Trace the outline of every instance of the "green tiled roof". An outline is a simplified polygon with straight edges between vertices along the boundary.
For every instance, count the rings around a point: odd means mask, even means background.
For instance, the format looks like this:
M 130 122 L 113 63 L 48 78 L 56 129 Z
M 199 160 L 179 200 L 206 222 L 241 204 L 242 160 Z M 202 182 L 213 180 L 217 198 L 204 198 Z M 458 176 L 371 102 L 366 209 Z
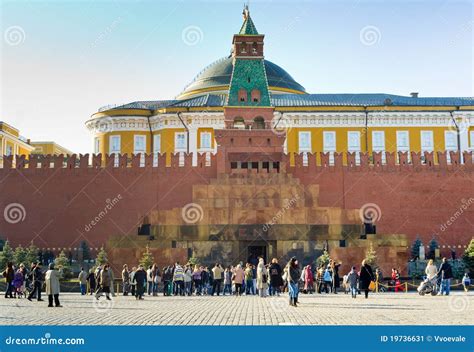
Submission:
M 474 106 L 474 97 L 413 97 L 379 93 L 373 93 L 351 94 L 273 94 L 270 99 L 271 106 L 279 107 L 344 106 L 351 106 L 355 107 L 366 106 L 383 106 L 387 105 L 400 106 Z M 140 101 L 130 103 L 103 110 L 102 111 L 117 109 L 145 109 L 153 111 L 160 108 L 171 107 L 219 107 L 225 105 L 226 94 L 207 94 L 200 96 L 183 100 Z
M 412 97 L 378 93 L 368 93 L 354 94 L 345 93 L 341 94 L 276 94 L 272 95 L 271 102 L 273 106 L 277 107 L 281 106 L 288 107 L 313 106 L 383 106 L 389 105 L 398 106 L 461 106 L 474 105 L 474 98 L 470 97 Z
M 249 60 L 236 58 L 229 89 L 228 100 L 228 106 L 270 106 L 270 97 L 268 89 L 268 84 L 265 70 L 264 59 L 255 59 Z M 254 103 L 251 99 L 251 91 L 255 89 L 260 91 L 260 100 Z M 244 89 L 247 93 L 247 101 L 241 103 L 238 98 L 238 94 L 241 89 Z
M 241 35 L 257 35 L 259 34 L 249 14 L 248 13 L 243 23 L 239 33 Z

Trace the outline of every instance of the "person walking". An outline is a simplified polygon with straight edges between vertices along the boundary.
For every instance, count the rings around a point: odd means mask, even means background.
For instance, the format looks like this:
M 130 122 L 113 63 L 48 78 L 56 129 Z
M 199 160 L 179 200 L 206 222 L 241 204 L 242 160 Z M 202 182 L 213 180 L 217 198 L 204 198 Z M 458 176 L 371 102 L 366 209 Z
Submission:
M 268 271 L 266 267 L 265 268 L 264 260 L 263 258 L 259 258 L 259 262 L 257 266 L 257 287 L 259 294 L 260 297 L 265 297 L 267 296 L 268 284 Z
M 451 265 L 450 265 L 445 257 L 443 257 L 442 262 L 438 271 L 438 276 L 442 278 L 441 285 L 441 289 L 438 295 L 442 295 L 444 292 L 445 296 L 450 294 L 450 286 L 451 280 L 453 276 Z
M 298 298 L 299 290 L 299 280 L 301 276 L 300 270 L 298 266 L 296 258 L 292 257 L 289 262 L 286 269 L 287 273 L 288 288 L 289 296 L 289 305 L 292 306 L 297 307 Z
M 230 266 L 226 268 L 224 272 L 224 284 L 223 295 L 227 294 L 225 293 L 227 292 L 230 294 L 228 295 L 232 295 L 232 275 L 233 268 Z
M 437 276 L 438 270 L 434 263 L 433 259 L 430 259 L 427 264 L 426 269 L 425 267 L 425 272 L 427 279 L 431 281 L 433 279 Z
M 152 266 L 149 266 L 147 270 L 147 291 L 148 295 L 151 295 L 153 291 L 153 271 Z
M 462 283 L 464 291 L 467 293 L 469 291 L 469 287 L 471 284 L 471 280 L 468 273 L 466 272 L 463 277 L 462 279 Z
M 212 291 L 211 293 L 212 297 L 216 292 L 219 297 L 221 288 L 222 278 L 223 271 L 219 263 L 216 263 L 212 270 L 214 280 L 213 281 Z
M 269 267 L 270 285 L 270 295 L 275 295 L 275 294 L 279 296 L 281 291 L 281 286 L 283 286 L 282 273 L 282 269 L 278 262 L 277 258 L 273 258 L 271 263 Z
M 90 296 L 91 294 L 92 296 L 96 289 L 96 279 L 95 274 L 93 270 L 94 269 L 90 269 L 89 273 L 87 277 L 87 280 L 89 284 L 89 288 Z
M 24 265 L 20 263 L 20 266 L 16 271 L 14 275 L 13 285 L 14 289 L 14 297 L 17 298 L 22 298 L 23 294 L 23 290 L 22 292 L 24 281 L 25 281 L 24 276 Z
M 50 263 L 47 270 L 45 275 L 46 291 L 45 291 L 48 296 L 48 307 L 53 307 L 53 298 L 55 307 L 62 307 L 59 300 L 60 286 L 59 280 L 60 274 L 55 268 L 53 263 Z
M 326 294 L 328 294 L 330 289 L 332 290 L 332 274 L 330 264 L 328 264 L 328 265 L 324 271 L 323 277 L 323 281 L 324 287 Z
M 335 294 L 337 294 L 337 292 L 340 286 L 340 282 L 339 269 L 342 263 L 338 263 L 334 260 L 332 261 L 331 261 L 332 281 L 332 292 Z
M 115 282 L 114 274 L 113 270 L 109 264 L 108 269 L 108 273 L 110 281 L 110 293 L 112 297 L 116 297 L 114 284 Z
M 252 265 L 249 263 L 246 264 L 245 275 L 245 294 L 247 295 L 251 294 L 255 294 L 255 290 L 253 284 L 253 272 Z
M 139 265 L 139 266 L 136 272 L 135 271 L 134 279 L 136 283 L 136 289 L 135 296 L 137 300 L 143 300 L 143 296 L 145 291 L 145 286 L 147 282 L 147 274 L 142 265 Z
M 365 297 L 367 300 L 369 291 L 370 283 L 375 280 L 373 272 L 371 266 L 367 263 L 365 259 L 362 262 L 362 264 L 360 272 L 359 285 L 360 290 L 363 290 L 365 294 Z
M 99 300 L 101 291 L 102 292 L 104 292 L 107 300 L 111 300 L 110 295 L 110 287 L 112 283 L 111 281 L 111 277 L 109 271 L 110 269 L 108 264 L 105 264 L 102 270 L 101 271 L 100 284 L 100 288 L 96 293 L 96 299 Z
M 128 270 L 128 265 L 124 263 L 122 273 L 121 272 L 122 279 L 122 288 L 123 296 L 127 296 L 130 290 L 130 274 Z
M 41 263 L 34 263 L 34 266 L 31 272 L 33 283 L 33 290 L 32 290 L 27 298 L 30 301 L 32 301 L 32 298 L 36 296 L 37 301 L 43 301 L 41 298 L 41 291 L 43 283 L 43 274 L 41 268 Z
M 96 287 L 95 294 L 97 295 L 99 292 L 101 288 L 100 284 L 101 278 L 101 272 L 103 267 L 102 265 L 98 265 L 95 271 L 95 273 Z
M 394 292 L 403 291 L 402 286 L 401 288 L 400 276 L 399 272 L 397 269 L 393 268 L 392 273 L 392 280 L 394 283 Z
M 349 273 L 348 272 L 347 279 L 347 283 L 349 287 L 349 289 L 351 293 L 352 298 L 356 298 L 357 294 L 357 286 L 359 278 L 355 267 L 354 265 Z
M 190 266 L 189 264 L 185 266 L 184 273 L 184 290 L 186 295 L 191 296 L 192 294 L 192 271 Z
M 157 296 L 158 294 L 159 289 L 159 285 L 161 281 L 161 274 L 157 264 L 153 264 L 152 270 L 153 280 L 153 288 L 152 293 L 153 291 L 153 296 Z
M 81 267 L 81 270 L 78 276 L 78 280 L 79 282 L 81 295 L 85 295 L 86 294 L 87 284 L 87 274 L 84 269 L 85 268 Z
M 242 284 L 244 281 L 246 273 L 242 268 L 241 264 L 238 264 L 233 273 L 233 277 L 232 278 L 234 282 L 235 288 L 235 292 L 236 296 L 241 296 L 242 292 Z
M 184 296 L 184 271 L 182 267 L 180 266 L 179 262 L 176 262 L 173 275 L 173 280 L 174 290 L 173 294 L 176 296 L 179 295 Z
M 324 283 L 324 270 L 322 265 L 317 269 L 316 274 L 317 291 L 320 295 L 322 292 L 322 291 Z
M 132 267 L 132 269 L 130 273 L 130 292 L 131 296 L 136 296 L 136 285 L 135 276 L 137 269 L 136 267 Z
M 2 276 L 5 278 L 6 284 L 5 298 L 13 298 L 13 294 L 14 286 L 13 288 L 14 272 L 13 265 L 12 261 L 7 263 L 7 268 L 3 271 Z
M 201 295 L 201 285 L 202 287 L 201 281 L 201 277 L 202 267 L 200 267 L 196 264 L 194 267 L 194 270 L 192 276 L 193 284 L 196 296 L 197 295 Z
M 304 269 L 304 289 L 306 293 L 313 293 L 314 289 L 314 276 L 312 270 L 311 265 L 308 264 Z

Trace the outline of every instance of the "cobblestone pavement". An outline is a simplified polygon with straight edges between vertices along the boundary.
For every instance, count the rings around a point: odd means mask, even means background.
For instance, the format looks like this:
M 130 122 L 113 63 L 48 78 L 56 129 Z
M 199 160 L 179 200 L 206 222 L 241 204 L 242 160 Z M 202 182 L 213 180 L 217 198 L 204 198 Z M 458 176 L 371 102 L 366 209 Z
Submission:
M 98 302 L 91 296 L 82 296 L 77 293 L 65 293 L 60 296 L 62 308 L 47 308 L 47 302 L 30 302 L 25 299 L 5 299 L 0 296 L 0 325 L 193 325 L 365 325 L 378 324 L 382 325 L 409 324 L 460 325 L 473 324 L 474 308 L 474 293 L 455 292 L 448 296 L 422 297 L 415 293 L 384 293 L 370 295 L 367 301 L 362 295 L 354 299 L 342 293 L 335 295 L 300 295 L 300 303 L 297 308 L 289 306 L 287 296 L 261 298 L 256 296 L 226 297 L 195 296 L 189 297 L 147 297 L 142 301 L 137 301 L 132 297 L 117 296 L 111 301 L 106 301 L 104 296 Z

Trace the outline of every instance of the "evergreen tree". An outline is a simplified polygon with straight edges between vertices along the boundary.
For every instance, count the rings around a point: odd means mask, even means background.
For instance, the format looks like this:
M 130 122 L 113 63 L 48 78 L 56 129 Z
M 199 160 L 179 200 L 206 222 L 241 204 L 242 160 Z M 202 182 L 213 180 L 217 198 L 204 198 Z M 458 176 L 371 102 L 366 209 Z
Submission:
M 31 242 L 30 246 L 26 249 L 27 253 L 26 258 L 28 265 L 31 265 L 31 263 L 40 261 L 39 260 L 39 249 Z
M 376 250 L 374 250 L 372 243 L 370 243 L 368 248 L 367 248 L 365 257 L 366 263 L 370 265 L 373 269 L 377 268 L 377 255 Z
M 8 240 L 4 243 L 3 249 L 0 253 L 0 268 L 2 272 L 6 267 L 8 262 L 13 262 L 14 258 L 14 252 Z
M 91 258 L 90 249 L 86 241 L 82 241 L 80 245 L 82 252 L 83 261 L 90 260 Z
M 44 264 L 44 253 L 42 249 L 39 249 L 38 252 L 38 262 L 42 264 Z
M 194 268 L 194 266 L 199 264 L 200 262 L 199 258 L 194 256 L 193 256 L 189 258 L 188 263 L 192 265 Z
M 323 266 L 327 266 L 329 263 L 330 259 L 329 252 L 328 254 L 327 250 L 324 250 L 323 254 L 316 259 L 316 265 L 319 267 Z
M 67 279 L 71 277 L 71 273 L 72 274 L 70 265 L 69 260 L 64 251 L 61 251 L 58 257 L 56 257 L 54 261 L 55 267 L 56 270 L 60 270 L 62 273 L 62 277 L 63 279 Z
M 438 243 L 434 237 L 433 237 L 429 243 L 429 250 L 427 258 L 430 259 L 435 259 L 436 249 L 440 248 L 439 247 Z
M 465 265 L 466 270 L 469 270 L 470 275 L 471 279 L 474 275 L 474 237 L 470 242 L 469 246 L 466 249 L 463 256 L 463 261 Z
M 16 266 L 20 266 L 18 265 L 23 264 L 26 266 L 27 266 L 27 260 L 28 254 L 27 249 L 24 248 L 20 245 L 18 245 L 15 249 L 14 254 L 14 258 L 13 260 Z
M 108 262 L 107 253 L 104 248 L 105 247 L 101 247 L 100 251 L 98 253 L 96 258 L 95 263 L 97 266 L 102 265 Z
M 146 269 L 151 266 L 152 266 L 154 262 L 154 258 L 152 254 L 149 250 L 148 244 L 146 247 L 146 250 L 139 262 L 142 266 Z
M 411 255 L 412 259 L 416 259 L 419 258 L 420 248 L 422 246 L 422 242 L 418 235 L 417 236 L 414 242 L 413 243 L 411 250 Z

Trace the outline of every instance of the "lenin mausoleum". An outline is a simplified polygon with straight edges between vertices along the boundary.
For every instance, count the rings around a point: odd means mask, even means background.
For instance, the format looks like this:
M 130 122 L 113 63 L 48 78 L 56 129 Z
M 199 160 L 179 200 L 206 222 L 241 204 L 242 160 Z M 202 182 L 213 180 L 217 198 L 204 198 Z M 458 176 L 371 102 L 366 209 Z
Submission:
M 359 265 L 369 247 L 377 252 L 379 265 L 386 271 L 391 267 L 405 268 L 413 241 L 419 236 L 425 246 L 435 237 L 442 255 L 461 254 L 474 236 L 474 99 L 465 97 L 420 97 L 415 92 L 408 96 L 385 94 L 310 94 L 281 67 L 264 58 L 265 35 L 259 33 L 246 8 L 243 24 L 232 40 L 232 54 L 207 66 L 174 100 L 139 101 L 99 109 L 85 124 L 93 136 L 94 154 L 30 153 L 33 148 L 25 140 L 18 141 L 17 130 L 5 123 L 0 124 L 1 159 L 0 178 L 0 235 L 13 245 L 33 243 L 42 250 L 76 252 L 84 240 L 93 251 L 105 246 L 114 265 L 136 264 L 147 246 L 160 265 L 195 257 L 204 263 L 219 262 L 228 265 L 262 256 L 268 260 L 275 257 L 284 261 L 294 255 L 304 264 L 314 261 L 325 250 L 346 265 Z

